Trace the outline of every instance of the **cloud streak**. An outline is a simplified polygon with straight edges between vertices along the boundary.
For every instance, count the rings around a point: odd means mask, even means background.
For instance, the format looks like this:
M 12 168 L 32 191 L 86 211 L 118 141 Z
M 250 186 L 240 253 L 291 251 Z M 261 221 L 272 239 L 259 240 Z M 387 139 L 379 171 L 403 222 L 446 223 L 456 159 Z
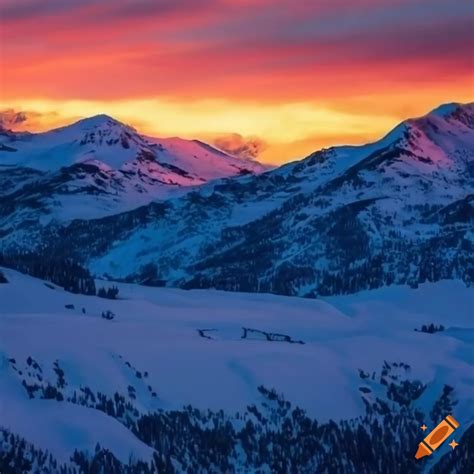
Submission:
M 455 72 L 457 76 L 472 74 L 472 12 L 469 0 L 460 0 L 447 7 L 445 0 L 388 0 L 381 5 L 378 0 L 306 2 L 302 5 L 283 1 L 271 2 L 259 0 L 240 2 L 232 0 L 146 0 L 117 2 L 109 0 L 64 1 L 51 0 L 39 3 L 31 0 L 4 0 L 1 7 L 3 53 L 9 66 L 5 72 L 5 89 L 9 95 L 31 97 L 39 92 L 30 83 L 38 80 L 40 95 L 59 98 L 110 99 L 156 95 L 210 97 L 232 94 L 251 99 L 262 95 L 265 100 L 295 99 L 307 97 L 311 83 L 325 94 L 344 94 L 350 92 L 340 74 L 350 75 L 352 84 L 361 92 L 372 91 L 382 77 L 393 84 L 423 69 L 426 82 L 449 78 Z M 277 83 L 268 88 L 275 75 Z
M 102 104 L 103 112 L 110 113 L 123 103 L 174 103 L 171 121 L 177 127 L 171 132 L 176 135 L 195 134 L 195 126 L 187 120 L 190 104 L 212 102 L 212 110 L 226 121 L 208 130 L 209 134 L 220 137 L 229 130 L 246 137 L 254 133 L 270 144 L 263 154 L 272 150 L 276 137 L 287 135 L 286 112 L 276 124 L 273 115 L 275 107 L 304 103 L 316 109 L 343 112 L 346 117 L 367 116 L 367 135 L 373 135 L 381 115 L 399 118 L 423 112 L 441 102 L 472 100 L 474 29 L 471 0 L 321 0 L 310 2 L 286 0 L 74 0 L 1 0 L 0 59 L 9 66 L 2 69 L 0 106 L 34 110 L 34 101 L 51 101 L 61 117 L 71 116 L 71 103 Z M 353 138 L 350 119 L 336 134 L 319 121 L 309 136 L 346 136 L 348 140 Z M 301 131 L 286 143 L 304 140 L 310 124 L 298 122 Z M 132 121 L 149 123 L 152 111 L 144 119 L 138 108 L 132 107 L 135 113 Z M 243 121 L 244 111 L 249 109 L 260 118 L 257 124 L 250 115 Z M 88 109 L 74 110 L 74 115 L 90 115 L 95 105 Z M 203 122 L 212 123 L 208 109 L 202 109 Z M 231 109 L 218 109 L 218 102 Z M 161 124 L 156 124 L 154 132 L 159 133 Z M 259 131 L 248 130 L 254 125 Z

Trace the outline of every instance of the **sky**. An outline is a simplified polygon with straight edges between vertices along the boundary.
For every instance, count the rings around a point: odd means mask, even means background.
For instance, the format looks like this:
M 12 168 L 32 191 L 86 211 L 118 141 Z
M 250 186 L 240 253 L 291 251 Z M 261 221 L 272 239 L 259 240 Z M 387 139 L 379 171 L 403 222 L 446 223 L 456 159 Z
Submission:
M 441 103 L 473 101 L 474 91 L 474 3 L 469 0 L 43 0 L 0 0 L 0 111 L 13 128 L 40 131 L 69 123 L 81 118 L 105 112 L 149 135 L 197 138 L 231 149 L 246 150 L 263 161 L 277 164 L 302 157 L 317 149 L 334 145 L 364 143 L 381 136 L 403 119 L 424 114 Z

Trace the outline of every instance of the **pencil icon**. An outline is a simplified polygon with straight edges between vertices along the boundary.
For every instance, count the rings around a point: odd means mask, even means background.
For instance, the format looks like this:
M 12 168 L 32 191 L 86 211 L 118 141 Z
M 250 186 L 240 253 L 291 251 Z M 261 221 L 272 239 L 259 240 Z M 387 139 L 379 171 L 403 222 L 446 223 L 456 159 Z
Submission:
M 459 423 L 450 415 L 449 415 L 439 423 L 419 444 L 418 449 L 414 458 L 419 459 L 430 455 L 459 427 Z

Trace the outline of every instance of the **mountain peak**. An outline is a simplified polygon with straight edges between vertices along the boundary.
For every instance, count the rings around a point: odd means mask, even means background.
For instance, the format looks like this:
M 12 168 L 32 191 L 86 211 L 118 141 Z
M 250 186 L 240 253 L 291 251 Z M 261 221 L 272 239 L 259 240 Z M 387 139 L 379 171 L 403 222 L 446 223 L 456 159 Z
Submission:
M 455 113 L 460 111 L 472 114 L 474 113 L 474 103 L 463 103 L 454 102 L 450 103 L 443 104 L 430 111 L 427 115 L 428 117 L 449 118 Z
M 82 119 L 74 123 L 72 126 L 80 125 L 82 129 L 83 128 L 93 128 L 105 126 L 119 126 L 124 128 L 133 129 L 130 126 L 125 124 L 106 114 L 99 114 L 93 116 Z
M 468 128 L 471 134 L 474 129 L 474 103 L 459 103 L 453 102 L 440 105 L 425 115 L 405 121 L 410 127 L 421 130 L 425 133 L 439 135 L 439 127 L 445 128 L 445 131 L 450 130 L 449 133 L 464 135 Z

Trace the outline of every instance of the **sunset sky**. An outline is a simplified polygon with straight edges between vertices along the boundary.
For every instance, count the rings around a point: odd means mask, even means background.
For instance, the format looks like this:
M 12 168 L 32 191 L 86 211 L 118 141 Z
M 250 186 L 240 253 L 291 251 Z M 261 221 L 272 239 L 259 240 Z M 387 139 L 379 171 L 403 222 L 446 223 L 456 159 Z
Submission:
M 151 135 L 196 138 L 238 146 L 252 142 L 263 161 L 278 163 L 301 157 L 320 147 L 345 143 L 361 143 L 378 137 L 404 118 L 422 114 L 443 102 L 472 102 L 474 93 L 474 6 L 470 0 L 92 0 L 0 0 L 0 110 L 11 116 L 18 112 L 26 113 L 12 126 L 19 129 L 44 130 L 95 114 L 106 113 Z

